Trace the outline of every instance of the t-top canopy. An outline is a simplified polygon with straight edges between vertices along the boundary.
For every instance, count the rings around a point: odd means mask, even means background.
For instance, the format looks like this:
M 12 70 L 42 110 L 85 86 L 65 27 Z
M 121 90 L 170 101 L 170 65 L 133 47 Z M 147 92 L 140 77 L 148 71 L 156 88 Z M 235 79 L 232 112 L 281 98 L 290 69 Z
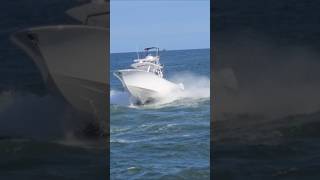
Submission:
M 156 56 L 159 56 L 159 48 L 157 47 L 147 47 L 149 48 L 144 48 L 144 49 L 148 56 L 148 51 L 152 49 L 156 49 Z
M 149 47 L 147 48 L 143 49 L 147 51 L 151 49 L 155 49 L 159 50 L 159 48 L 157 47 Z

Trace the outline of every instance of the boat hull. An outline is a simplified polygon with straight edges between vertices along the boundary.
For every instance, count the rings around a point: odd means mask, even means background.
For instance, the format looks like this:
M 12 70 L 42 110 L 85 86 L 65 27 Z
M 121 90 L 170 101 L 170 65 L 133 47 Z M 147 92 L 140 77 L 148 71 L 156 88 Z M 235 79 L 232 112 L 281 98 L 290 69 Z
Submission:
M 107 53 L 109 48 L 108 29 L 104 28 L 90 26 L 76 25 L 58 25 L 56 26 L 50 26 L 26 29 L 13 34 L 12 38 L 13 42 L 26 52 L 31 57 L 41 73 L 43 79 L 48 86 L 51 93 L 62 95 L 68 103 L 72 105 L 76 110 L 88 113 L 94 115 L 94 120 L 99 119 L 100 123 L 105 123 L 108 100 L 107 94 L 108 90 L 108 75 L 107 71 L 108 65 L 108 58 Z
M 147 104 L 145 103 L 156 101 L 166 97 L 172 93 L 176 91 L 181 91 L 182 89 L 180 86 L 156 75 L 152 73 L 135 69 L 128 69 L 126 70 L 117 70 L 114 74 L 122 83 L 123 87 L 128 91 L 132 98 L 134 98 L 140 104 Z

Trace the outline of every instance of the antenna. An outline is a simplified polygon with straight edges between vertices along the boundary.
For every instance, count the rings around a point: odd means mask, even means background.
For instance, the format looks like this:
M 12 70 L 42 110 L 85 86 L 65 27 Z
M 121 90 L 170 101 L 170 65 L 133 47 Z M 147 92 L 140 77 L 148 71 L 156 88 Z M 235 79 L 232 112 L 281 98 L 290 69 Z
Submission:
M 136 46 L 136 51 L 138 59 L 140 59 L 138 49 Z

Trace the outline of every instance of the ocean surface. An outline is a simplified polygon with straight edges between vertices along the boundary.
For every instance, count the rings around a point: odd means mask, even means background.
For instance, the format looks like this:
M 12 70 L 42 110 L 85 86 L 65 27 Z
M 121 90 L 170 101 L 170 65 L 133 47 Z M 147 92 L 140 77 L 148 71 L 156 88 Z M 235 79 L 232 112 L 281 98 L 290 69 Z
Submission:
M 117 53 L 111 54 L 110 69 L 111 94 L 110 119 L 110 163 L 111 179 L 209 179 L 210 173 L 209 159 L 210 153 L 210 144 L 209 140 L 210 134 L 210 67 L 208 66 L 210 58 L 210 53 L 209 49 L 197 49 L 195 50 L 176 50 L 159 52 L 161 56 L 160 61 L 164 65 L 165 69 L 164 73 L 165 78 L 178 83 L 183 83 L 185 87 L 185 92 L 178 98 L 166 99 L 165 103 L 158 103 L 142 106 L 136 106 L 131 103 L 120 82 L 112 73 L 115 70 L 129 68 L 133 61 L 137 56 L 136 52 L 130 53 Z

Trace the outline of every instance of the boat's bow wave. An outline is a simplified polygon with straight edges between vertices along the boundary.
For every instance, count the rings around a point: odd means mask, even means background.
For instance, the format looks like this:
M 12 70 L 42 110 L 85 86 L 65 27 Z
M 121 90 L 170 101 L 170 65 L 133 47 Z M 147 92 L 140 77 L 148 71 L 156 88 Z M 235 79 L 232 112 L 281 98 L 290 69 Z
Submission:
M 135 103 L 130 99 L 130 95 L 125 91 L 111 90 L 110 95 L 111 104 L 116 105 L 133 107 L 134 108 L 161 108 L 171 106 L 192 106 L 196 105 L 200 103 L 209 101 L 210 97 L 210 79 L 205 76 L 201 76 L 186 72 L 182 73 L 178 73 L 169 78 L 172 82 L 179 83 L 183 84 L 185 90 L 179 91 L 173 90 L 169 92 L 157 99 L 157 101 L 151 102 L 144 105 L 140 105 Z

